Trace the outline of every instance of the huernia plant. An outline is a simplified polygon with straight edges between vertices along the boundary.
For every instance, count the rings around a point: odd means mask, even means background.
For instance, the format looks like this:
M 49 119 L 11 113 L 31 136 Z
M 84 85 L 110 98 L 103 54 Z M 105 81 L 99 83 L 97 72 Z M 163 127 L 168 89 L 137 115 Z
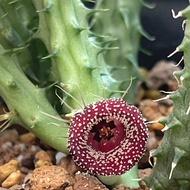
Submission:
M 6 128 L 14 123 L 20 124 L 32 132 L 38 137 L 56 149 L 63 152 L 68 153 L 67 146 L 77 164 L 94 174 L 107 175 L 120 175 L 135 165 L 143 154 L 148 135 L 146 126 L 143 118 L 136 107 L 128 104 L 121 98 L 110 98 L 114 93 L 123 91 L 118 84 L 122 84 L 121 79 L 113 78 L 109 71 L 114 69 L 113 65 L 107 66 L 102 55 L 98 55 L 106 48 L 102 46 L 97 46 L 97 38 L 89 33 L 88 18 L 99 10 L 93 9 L 87 9 L 80 0 L 54 0 L 56 1 L 36 0 L 31 1 L 19 0 L 14 1 L 6 0 L 0 0 L 0 21 L 1 25 L 0 42 L 0 95 L 7 104 L 9 111 L 4 116 L 9 120 L 1 127 Z M 130 68 L 134 67 L 135 72 L 125 78 L 130 81 L 132 77 L 137 77 L 132 75 L 136 75 L 136 65 L 131 64 Z M 101 168 L 93 168 L 103 160 Z M 58 115 L 65 114 L 64 120 Z M 61 102 L 58 106 L 59 99 Z
M 99 0 L 96 5 L 97 9 L 104 10 L 106 11 L 96 13 L 91 22 L 93 32 L 100 35 L 98 39 L 108 51 L 103 52 L 103 56 L 106 62 L 109 67 L 109 72 L 112 76 L 117 82 L 116 84 L 111 86 L 112 87 L 119 86 L 119 90 L 125 90 L 130 83 L 131 78 L 133 78 L 133 82 L 130 88 L 131 92 L 135 92 L 136 90 L 137 81 L 139 80 L 138 55 L 139 49 L 139 45 L 141 36 L 151 39 L 149 35 L 144 31 L 141 25 L 140 19 L 140 15 L 141 9 L 146 4 L 142 1 L 136 0 L 133 1 L 125 0 L 116 1 L 112 0 Z M 123 98 L 128 102 L 133 103 L 135 97 L 133 93 L 127 93 L 129 94 Z
M 133 84 L 130 86 L 130 90 L 124 98 L 128 103 L 134 103 L 137 82 L 139 79 L 139 72 L 138 65 L 137 56 L 139 49 L 139 45 L 140 37 L 144 36 L 150 40 L 151 38 L 143 29 L 141 25 L 140 18 L 140 11 L 143 6 L 151 6 L 142 1 L 137 0 L 131 1 L 121 0 L 117 2 L 113 0 L 98 0 L 96 6 L 98 10 L 105 10 L 95 14 L 91 21 L 92 31 L 96 33 L 99 44 L 103 46 L 107 51 L 104 51 L 102 54 L 108 66 L 106 67 L 108 72 L 110 73 L 115 82 L 109 83 L 109 88 L 113 89 L 113 96 L 118 97 L 117 88 L 121 91 L 125 90 L 130 84 L 131 79 Z M 125 175 L 120 176 L 118 183 L 124 183 L 134 187 L 138 186 L 138 181 L 137 166 L 136 166 Z M 97 34 L 100 34 L 99 37 Z
M 161 144 L 157 150 L 153 152 L 152 156 L 156 157 L 156 164 L 151 175 L 147 178 L 145 180 L 149 186 L 153 190 L 169 189 L 176 190 L 186 190 L 190 189 L 190 166 L 189 162 L 190 156 L 190 128 L 189 124 L 190 104 L 190 65 L 190 42 L 189 38 L 190 32 L 190 5 L 187 8 L 179 12 L 175 17 L 186 17 L 183 27 L 185 26 L 185 34 L 182 42 L 177 48 L 175 52 L 183 51 L 184 68 L 180 71 L 174 73 L 179 84 L 177 90 L 167 96 L 166 98 L 170 98 L 173 102 L 173 109 L 169 116 L 168 116 L 161 121 L 165 126 L 164 130 L 164 137 Z

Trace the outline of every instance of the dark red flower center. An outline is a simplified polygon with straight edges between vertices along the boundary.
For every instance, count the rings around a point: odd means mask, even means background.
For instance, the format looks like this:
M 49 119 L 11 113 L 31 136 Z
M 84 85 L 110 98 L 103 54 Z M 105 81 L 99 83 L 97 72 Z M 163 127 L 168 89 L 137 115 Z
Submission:
M 95 150 L 103 152 L 107 152 L 116 147 L 117 147 L 124 138 L 125 136 L 124 129 L 124 125 L 119 121 L 115 119 L 109 121 L 104 120 L 100 121 L 97 125 L 93 125 L 91 130 L 88 136 L 88 141 L 87 143 Z
M 111 130 L 114 128 L 116 128 L 116 126 L 115 126 L 113 121 L 107 123 L 107 122 L 104 121 L 102 122 L 97 125 L 95 125 L 93 126 L 91 131 L 89 132 L 91 133 L 95 133 L 93 139 L 94 140 L 98 141 L 96 142 L 101 142 L 101 139 L 107 139 L 109 141 L 114 135 L 113 131 Z

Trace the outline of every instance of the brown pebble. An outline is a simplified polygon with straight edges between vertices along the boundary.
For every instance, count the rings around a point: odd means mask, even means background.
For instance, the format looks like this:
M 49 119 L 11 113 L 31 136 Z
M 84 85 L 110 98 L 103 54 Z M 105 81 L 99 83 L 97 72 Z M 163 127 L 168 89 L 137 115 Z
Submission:
M 18 161 L 16 160 L 12 160 L 7 163 L 1 166 L 0 167 L 0 184 L 13 172 L 17 171 L 18 169 Z
M 2 186 L 2 187 L 6 188 L 10 188 L 12 186 L 20 183 L 21 178 L 22 174 L 21 174 L 20 170 L 16 170 L 18 171 L 13 172 L 7 177 L 5 181 L 3 181 Z
M 20 171 L 24 174 L 27 174 L 31 171 L 26 167 L 20 167 Z
M 148 151 L 153 150 L 157 148 L 158 148 L 159 144 L 158 146 L 158 141 L 155 135 L 154 131 L 149 131 L 149 137 L 147 143 L 147 149 Z
M 150 71 L 149 71 L 147 80 L 146 81 L 146 86 L 150 89 L 161 89 L 168 91 L 172 91 L 177 89 L 178 85 L 178 83 L 173 74 L 173 72 L 178 71 L 181 69 L 178 67 L 174 67 L 174 66 L 176 63 L 172 61 L 161 60 L 159 61 L 158 61 Z M 164 89 L 163 88 L 164 86 Z
M 74 174 L 78 171 L 82 171 L 82 169 L 75 164 L 71 156 L 68 156 L 64 157 L 60 160 L 59 165 L 60 166 L 64 168 L 66 170 L 71 174 Z
M 21 139 L 19 140 L 25 143 L 34 143 L 36 139 L 36 137 L 33 133 L 29 132 L 30 133 L 27 133 L 20 135 L 19 139 Z
M 159 120 L 164 117 L 163 113 L 160 112 L 160 106 L 158 102 L 153 102 L 153 101 L 149 99 L 144 99 L 146 100 L 141 101 L 139 105 L 139 109 L 144 117 L 146 118 L 149 123 L 148 123 L 148 127 L 153 130 L 161 130 L 163 127 L 164 126 L 160 123 L 158 123 Z
M 155 122 L 154 124 L 153 122 L 151 126 L 153 130 L 162 130 L 164 127 L 164 125 L 158 122 Z M 164 118 L 164 116 L 161 116 L 153 119 L 156 121 L 158 121 Z
M 75 179 L 76 181 L 74 185 L 74 190 L 97 190 L 99 189 L 104 190 L 108 190 L 108 188 L 106 188 L 106 186 L 101 183 L 97 178 L 89 174 L 81 172 L 77 172 L 75 176 Z
M 2 144 L 6 142 L 16 142 L 18 140 L 18 136 L 19 136 L 17 131 L 14 129 L 8 129 L 0 133 L 0 144 Z
M 51 156 L 45 151 L 41 150 L 40 151 L 36 153 L 34 160 L 35 164 L 35 168 L 41 167 L 42 166 L 47 165 L 49 166 L 54 164 L 52 164 L 52 160 Z
M 61 190 L 61 187 L 65 184 L 63 183 L 67 183 L 67 187 L 64 189 L 69 190 L 66 188 L 72 186 L 74 182 L 74 178 L 65 170 L 62 167 L 53 165 L 51 166 L 43 166 L 34 170 L 30 179 L 30 190 L 37 190 L 35 189 L 42 190 Z
M 34 163 L 33 162 L 34 158 L 34 154 L 32 152 L 28 152 L 28 153 L 23 154 L 23 157 L 21 161 L 21 166 L 24 167 L 28 167 L 26 168 L 33 169 L 34 167 Z
M 42 160 L 38 160 L 35 164 L 35 168 L 38 168 L 44 166 L 49 166 L 54 165 L 50 162 Z

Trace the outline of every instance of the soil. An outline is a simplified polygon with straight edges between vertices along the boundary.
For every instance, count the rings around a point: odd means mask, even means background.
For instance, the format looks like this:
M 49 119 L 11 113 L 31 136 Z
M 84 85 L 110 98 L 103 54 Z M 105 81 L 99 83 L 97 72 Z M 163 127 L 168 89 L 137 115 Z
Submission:
M 131 189 L 126 186 L 121 184 L 115 187 L 106 186 L 96 177 L 82 170 L 74 164 L 71 157 L 55 150 L 46 144 L 40 141 L 37 137 L 20 126 L 14 125 L 0 133 L 0 190 L 8 190 L 6 189 L 15 190 L 63 190 L 109 190 L 146 190 L 150 189 L 141 181 L 140 184 L 140 188 L 135 188 Z M 172 74 L 174 68 L 178 69 L 172 66 L 172 71 L 170 67 L 173 63 L 162 61 L 155 66 L 146 76 L 143 82 L 139 84 L 138 95 L 135 103 L 139 108 L 143 115 L 147 119 L 147 123 L 149 130 L 149 136 L 146 153 L 140 161 L 138 165 L 139 178 L 148 177 L 154 164 L 154 159 L 150 158 L 150 152 L 158 147 L 161 142 L 163 135 L 162 130 L 164 126 L 156 121 L 170 113 L 172 109 L 172 102 L 168 99 L 160 101 L 153 101 L 153 99 L 162 98 L 165 94 L 159 91 L 162 86 L 164 91 L 174 91 L 177 87 L 177 83 Z M 3 113 L 5 108 L 3 104 L 0 107 L 0 114 Z M 166 67 L 167 63 L 167 69 L 163 71 Z

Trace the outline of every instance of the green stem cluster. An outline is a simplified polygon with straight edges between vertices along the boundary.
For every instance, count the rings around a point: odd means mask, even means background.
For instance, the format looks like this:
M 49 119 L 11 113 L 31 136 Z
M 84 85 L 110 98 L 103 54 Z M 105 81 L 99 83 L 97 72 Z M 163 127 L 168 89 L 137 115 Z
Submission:
M 33 133 L 42 140 L 58 150 L 67 153 L 67 133 L 69 120 L 63 120 L 59 115 L 68 113 L 68 108 L 64 105 L 69 105 L 72 111 L 80 108 L 101 98 L 108 98 L 116 92 L 120 93 L 125 90 L 130 82 L 131 77 L 138 77 L 137 53 L 139 45 L 139 39 L 142 32 L 139 21 L 139 14 L 142 3 L 137 0 L 133 1 L 129 0 L 109 1 L 101 1 L 101 10 L 98 10 L 99 4 L 99 0 L 97 9 L 87 9 L 80 0 L 0 0 L 0 95 L 6 103 L 12 115 L 12 117 L 5 127 L 7 127 L 14 123 L 20 124 Z M 112 36 L 110 42 L 98 43 L 99 37 L 91 33 L 92 31 L 101 34 L 106 39 L 108 38 L 104 36 Z M 134 99 L 134 93 L 137 79 L 136 78 L 126 100 L 132 103 Z M 64 104 L 61 110 L 56 107 L 56 103 L 60 99 L 54 95 L 56 91 L 63 100 Z M 97 12 L 101 12 L 94 17 L 92 30 L 90 32 L 88 22 L 89 18 Z M 103 57 L 100 53 L 111 48 L 109 44 L 119 47 L 119 50 L 111 51 L 106 52 Z M 55 88 L 55 84 L 62 86 L 64 91 Z M 105 13 L 108 7 L 110 11 Z M 113 42 L 113 38 L 118 40 Z M 112 15 L 114 11 L 116 16 Z M 106 18 L 104 21 L 100 18 Z M 113 22 L 107 22 L 113 19 Z
M 190 166 L 189 162 L 190 156 L 190 116 L 189 118 L 190 110 L 190 53 L 190 5 L 184 10 L 179 12 L 178 16 L 183 16 L 187 18 L 185 22 L 185 33 L 184 38 L 181 44 L 177 49 L 177 51 L 184 51 L 184 69 L 175 73 L 174 73 L 179 83 L 178 90 L 172 93 L 169 97 L 174 102 L 173 110 L 170 115 L 161 121 L 165 126 L 164 137 L 161 144 L 158 149 L 154 152 L 152 156 L 156 157 L 156 164 L 153 171 L 149 177 L 145 179 L 146 183 L 150 186 L 152 190 L 161 190 L 165 189 L 180 190 L 190 190 Z
M 67 130 L 68 126 L 61 118 L 55 110 L 47 100 L 44 90 L 37 87 L 32 84 L 27 78 L 24 74 L 22 70 L 13 62 L 13 57 L 8 53 L 2 51 L 4 51 L 1 47 L 0 60 L 1 64 L 0 75 L 0 89 L 1 95 L 9 108 L 9 110 L 13 110 L 17 113 L 13 117 L 10 124 L 15 123 L 20 124 L 25 127 L 32 132 L 36 134 L 42 141 L 47 142 L 53 147 L 63 152 L 67 152 L 67 146 L 66 148 L 67 140 Z
M 111 83 L 110 88 L 114 90 L 118 89 L 124 92 L 129 85 L 132 78 L 133 81 L 128 94 L 124 97 L 126 101 L 130 103 L 134 103 L 134 93 L 136 90 L 137 82 L 139 79 L 139 75 L 138 60 L 137 60 L 139 49 L 140 39 L 142 35 L 148 37 L 146 33 L 142 29 L 140 21 L 140 11 L 145 2 L 137 0 L 117 0 L 119 1 L 111 0 L 99 0 L 96 5 L 97 9 L 102 10 L 106 10 L 96 13 L 91 22 L 92 27 L 92 31 L 100 35 L 98 39 L 99 43 L 108 51 L 103 52 L 103 56 L 106 62 L 109 67 L 109 72 L 116 81 L 115 83 Z M 113 94 L 116 96 L 116 93 Z
M 66 87 L 66 91 L 77 99 L 79 103 L 76 103 L 74 99 L 63 93 L 66 98 L 66 102 L 74 109 L 78 109 L 84 100 L 86 104 L 91 103 L 104 94 L 107 96 L 105 88 L 101 80 L 97 64 L 97 52 L 100 50 L 94 46 L 90 41 L 88 37 L 88 31 L 87 18 L 91 11 L 85 8 L 79 0 L 59 1 L 47 1 L 43 0 L 23 1 L 19 1 L 2 0 L 0 5 L 1 31 L 0 40 L 1 44 L 0 65 L 1 66 L 0 73 L 0 94 L 6 103 L 10 111 L 14 110 L 16 113 L 7 127 L 13 123 L 17 123 L 21 124 L 41 139 L 49 144 L 53 147 L 67 153 L 67 132 L 68 124 L 59 116 L 57 112 L 50 103 L 47 97 L 48 85 L 64 83 Z M 46 74 L 45 85 L 40 84 L 35 71 L 37 69 Z M 44 71 L 43 68 L 47 68 L 48 71 Z M 37 46 L 32 49 L 35 44 Z
M 57 80 L 63 83 L 67 86 L 66 91 L 71 94 L 82 104 L 81 94 L 86 104 L 92 103 L 98 96 L 101 97 L 105 94 L 107 96 L 105 88 L 101 80 L 97 62 L 97 56 L 99 49 L 95 47 L 88 37 L 88 28 L 87 19 L 89 14 L 92 14 L 92 11 L 85 8 L 82 3 L 78 0 L 71 0 L 62 2 L 62 1 L 41 1 L 33 0 L 34 3 L 39 15 L 39 28 L 37 33 L 35 37 L 39 39 L 44 43 L 48 50 L 49 54 L 44 59 L 51 58 L 52 62 L 52 71 L 51 73 L 52 77 L 55 81 Z M 67 103 L 76 110 L 80 106 L 71 98 L 67 97 Z

